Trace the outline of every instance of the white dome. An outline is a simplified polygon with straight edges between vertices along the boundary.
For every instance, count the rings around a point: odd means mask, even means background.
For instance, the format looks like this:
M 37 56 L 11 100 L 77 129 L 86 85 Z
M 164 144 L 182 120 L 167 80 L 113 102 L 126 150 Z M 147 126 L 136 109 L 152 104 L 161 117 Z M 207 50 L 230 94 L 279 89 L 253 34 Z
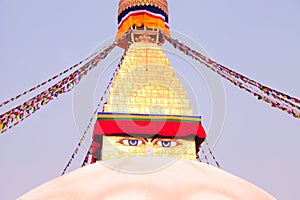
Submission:
M 107 167 L 107 163 L 100 162 L 81 168 L 42 185 L 31 191 L 19 198 L 23 200 L 48 199 L 48 200 L 55 199 L 82 199 L 80 200 L 89 199 L 89 200 L 96 199 L 183 199 L 187 200 L 192 199 L 209 199 L 213 200 L 228 199 L 241 199 L 245 200 L 262 199 L 270 200 L 274 198 L 254 185 L 215 167 L 194 161 L 180 160 L 171 163 L 167 161 L 168 165 L 158 170 L 150 172 L 154 166 L 157 170 L 156 162 L 152 161 L 158 158 L 135 158 L 133 159 L 126 159 L 114 160 L 111 164 L 116 168 L 122 169 L 123 172 L 114 169 Z M 124 172 L 124 171 L 133 170 L 141 173 L 132 173 Z M 147 173 L 142 173 L 141 169 L 149 172 Z M 148 163 L 156 163 L 153 165 Z

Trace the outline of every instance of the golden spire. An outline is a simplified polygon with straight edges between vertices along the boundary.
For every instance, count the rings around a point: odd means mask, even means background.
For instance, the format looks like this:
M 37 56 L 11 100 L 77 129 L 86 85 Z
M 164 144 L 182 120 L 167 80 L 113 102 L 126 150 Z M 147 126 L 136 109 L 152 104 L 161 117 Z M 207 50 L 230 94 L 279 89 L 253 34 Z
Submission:
M 105 112 L 124 113 L 160 114 L 179 115 L 193 115 L 192 109 L 190 106 L 190 102 L 186 95 L 182 85 L 168 59 L 161 47 L 155 43 L 139 42 L 134 42 L 129 48 L 125 56 L 115 81 L 108 97 L 108 100 L 105 106 Z
M 102 112 L 98 113 L 98 119 L 94 129 L 94 139 L 91 152 L 98 160 L 108 160 L 120 158 L 151 155 L 167 157 L 182 158 L 192 160 L 196 159 L 196 153 L 198 152 L 199 146 L 206 136 L 203 128 L 201 125 L 201 117 L 197 116 L 193 116 L 193 111 L 191 107 L 185 91 L 168 59 L 160 45 L 164 43 L 164 38 L 161 32 L 169 35 L 170 33 L 168 22 L 168 5 L 166 0 L 120 0 L 118 19 L 118 28 L 117 39 L 122 37 L 126 33 L 131 30 L 130 34 L 123 38 L 119 46 L 127 50 L 120 64 L 120 68 L 116 76 Z

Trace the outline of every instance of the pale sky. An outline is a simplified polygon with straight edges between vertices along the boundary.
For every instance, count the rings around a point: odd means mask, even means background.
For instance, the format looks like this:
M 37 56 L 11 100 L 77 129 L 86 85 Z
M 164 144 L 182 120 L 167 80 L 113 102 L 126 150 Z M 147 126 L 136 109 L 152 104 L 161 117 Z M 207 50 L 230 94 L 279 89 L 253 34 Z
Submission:
M 262 0 L 243 1 L 233 0 L 223 1 L 169 0 L 170 28 L 190 37 L 204 47 L 212 58 L 234 70 L 270 87 L 300 98 L 299 80 L 300 76 L 300 0 Z M 76 63 L 87 56 L 96 46 L 115 34 L 117 29 L 116 20 L 118 0 L 59 1 L 15 0 L 0 0 L 0 34 L 1 102 L 51 77 Z M 299 199 L 300 161 L 299 157 L 300 121 L 258 100 L 249 94 L 224 81 L 226 96 L 226 117 L 222 135 L 214 149 L 215 154 L 223 169 L 255 184 L 279 199 Z M 79 140 L 73 117 L 71 94 L 64 94 L 13 129 L 0 136 L 0 199 L 14 199 L 37 186 L 59 176 Z M 86 152 L 83 148 L 71 169 L 79 167 Z M 205 113 L 201 116 L 205 127 L 209 117 Z M 6 110 L 2 107 L 1 113 Z

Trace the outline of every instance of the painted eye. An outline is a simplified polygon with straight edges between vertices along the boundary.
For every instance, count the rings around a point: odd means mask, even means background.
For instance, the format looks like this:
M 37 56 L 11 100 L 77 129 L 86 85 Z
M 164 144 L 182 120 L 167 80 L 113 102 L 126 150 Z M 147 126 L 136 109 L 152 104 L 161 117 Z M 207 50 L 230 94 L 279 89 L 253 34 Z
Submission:
M 157 144 L 158 146 L 166 148 L 174 147 L 180 144 L 174 141 L 158 141 Z
M 142 144 L 144 142 L 141 140 L 133 140 L 123 139 L 125 140 L 121 140 L 120 143 L 127 146 L 138 146 Z

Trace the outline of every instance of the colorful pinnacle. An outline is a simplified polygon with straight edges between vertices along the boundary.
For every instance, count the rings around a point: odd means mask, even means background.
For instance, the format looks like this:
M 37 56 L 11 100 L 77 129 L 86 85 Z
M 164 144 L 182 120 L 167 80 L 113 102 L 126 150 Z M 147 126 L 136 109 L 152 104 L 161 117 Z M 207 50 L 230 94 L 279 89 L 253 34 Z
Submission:
M 144 27 L 150 29 L 158 29 L 165 33 L 166 35 L 170 35 L 168 20 L 168 4 L 166 0 L 121 0 L 119 4 L 118 19 L 118 26 L 117 39 L 121 37 L 125 33 L 129 30 L 133 28 L 139 28 Z

